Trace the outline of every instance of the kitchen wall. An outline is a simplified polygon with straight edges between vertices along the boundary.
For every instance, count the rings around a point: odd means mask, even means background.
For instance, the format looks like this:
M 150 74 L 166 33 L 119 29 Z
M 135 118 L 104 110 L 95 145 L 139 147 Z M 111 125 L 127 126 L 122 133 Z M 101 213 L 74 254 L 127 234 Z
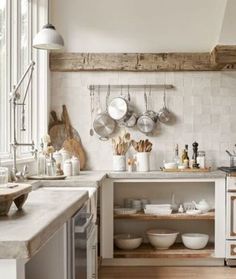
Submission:
M 236 72 L 208 72 L 160 73 L 88 72 L 79 73 L 51 73 L 51 108 L 61 112 L 61 105 L 66 103 L 74 126 L 79 131 L 84 146 L 87 152 L 88 161 L 87 168 L 96 169 L 111 169 L 112 157 L 111 142 L 102 142 L 95 136 L 89 137 L 90 119 L 90 103 L 88 85 L 93 84 L 136 84 L 163 83 L 166 77 L 167 82 L 175 85 L 175 90 L 168 91 L 168 107 L 175 114 L 176 120 L 172 125 L 159 125 L 155 136 L 150 137 L 154 144 L 154 149 L 152 153 L 152 168 L 157 169 L 161 166 L 164 159 L 172 160 L 174 146 L 177 142 L 182 149 L 185 143 L 191 145 L 193 141 L 199 142 L 201 150 L 205 150 L 209 164 L 214 166 L 228 163 L 228 158 L 225 152 L 226 148 L 232 149 L 236 141 L 236 109 Z M 65 39 L 65 51 L 74 52 L 136 52 L 187 51 L 209 51 L 218 43 L 225 43 L 236 44 L 235 23 L 236 0 L 215 0 L 195 1 L 181 0 L 176 1 L 168 0 L 155 0 L 145 1 L 125 0 L 115 1 L 108 0 L 94 1 L 72 0 L 68 1 L 60 0 L 51 0 L 51 20 Z M 144 109 L 142 92 L 131 92 L 132 101 L 141 113 Z M 153 93 L 153 108 L 158 111 L 162 105 L 162 92 Z M 146 137 L 137 131 L 131 130 L 132 136 L 136 139 Z M 106 92 L 102 92 L 103 102 Z
M 94 73 L 84 72 L 79 73 L 52 73 L 51 88 L 51 108 L 61 114 L 61 105 L 66 103 L 74 127 L 78 130 L 81 136 L 84 147 L 86 149 L 88 160 L 87 168 L 99 170 L 111 169 L 112 163 L 112 150 L 110 141 L 106 142 L 101 142 L 95 134 L 92 138 L 89 134 L 90 122 L 90 98 L 88 85 L 93 84 L 148 84 L 152 83 L 163 84 L 164 80 L 175 86 L 175 90 L 168 90 L 167 95 L 168 108 L 172 111 L 175 116 L 175 122 L 170 125 L 159 125 L 155 136 L 149 138 L 154 144 L 152 155 L 152 169 L 158 169 L 162 164 L 163 160 L 171 160 L 174 153 L 174 146 L 177 142 L 182 149 L 186 143 L 191 147 L 192 142 L 196 141 L 200 144 L 200 149 L 206 151 L 207 160 L 209 165 L 216 166 L 228 164 L 228 157 L 224 150 L 227 148 L 231 150 L 236 142 L 236 72 L 208 72 L 164 73 L 132 73 L 116 72 L 110 73 L 98 72 Z M 143 92 L 137 92 L 131 91 L 131 100 L 141 113 L 144 109 Z M 152 108 L 158 111 L 162 106 L 162 99 L 163 91 L 152 92 Z M 138 140 L 146 136 L 135 130 L 130 130 L 133 137 Z M 107 92 L 101 92 L 103 107 L 104 108 L 104 99 Z M 114 92 L 113 96 L 117 95 L 121 92 Z

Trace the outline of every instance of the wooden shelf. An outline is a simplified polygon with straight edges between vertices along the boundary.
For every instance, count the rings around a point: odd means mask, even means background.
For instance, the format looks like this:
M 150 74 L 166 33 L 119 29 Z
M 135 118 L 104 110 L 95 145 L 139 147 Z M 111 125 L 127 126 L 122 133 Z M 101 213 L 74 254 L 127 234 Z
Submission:
M 176 213 L 169 215 L 153 215 L 141 213 L 133 214 L 123 214 L 117 215 L 119 214 L 114 214 L 114 219 L 123 219 L 138 220 L 142 220 L 146 221 L 150 220 L 210 220 L 214 221 L 215 217 L 215 212 L 208 212 L 208 213 L 196 215 L 189 215 L 185 213 Z
M 142 244 L 140 247 L 134 250 L 122 250 L 115 248 L 114 253 L 114 257 L 117 258 L 210 258 L 214 257 L 214 244 L 209 244 L 205 249 L 199 250 L 193 250 L 185 248 L 183 244 L 177 244 L 173 245 L 170 249 L 164 250 L 158 250 L 154 248 L 149 244 Z

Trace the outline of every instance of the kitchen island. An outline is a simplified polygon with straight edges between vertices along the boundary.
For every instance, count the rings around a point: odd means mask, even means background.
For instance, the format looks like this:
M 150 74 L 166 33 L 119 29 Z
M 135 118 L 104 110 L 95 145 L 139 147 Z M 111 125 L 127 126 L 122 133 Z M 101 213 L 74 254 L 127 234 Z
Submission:
M 24 268 L 27 261 L 35 256 L 38 251 L 53 237 L 56 232 L 60 230 L 63 226 L 88 199 L 88 192 L 84 191 L 62 191 L 58 192 L 53 190 L 45 190 L 41 188 L 30 193 L 25 205 L 21 211 L 16 211 L 16 208 L 12 208 L 8 216 L 0 217 L 0 269 L 1 277 L 11 279 L 17 278 L 21 279 L 25 278 L 25 270 Z

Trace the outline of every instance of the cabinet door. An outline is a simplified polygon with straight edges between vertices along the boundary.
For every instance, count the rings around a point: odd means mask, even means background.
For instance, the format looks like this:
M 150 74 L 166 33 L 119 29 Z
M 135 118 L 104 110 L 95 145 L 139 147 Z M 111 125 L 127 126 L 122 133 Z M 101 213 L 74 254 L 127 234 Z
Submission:
M 229 259 L 236 259 L 236 241 L 226 241 L 226 258 Z
M 236 193 L 228 193 L 227 196 L 227 239 L 236 239 Z

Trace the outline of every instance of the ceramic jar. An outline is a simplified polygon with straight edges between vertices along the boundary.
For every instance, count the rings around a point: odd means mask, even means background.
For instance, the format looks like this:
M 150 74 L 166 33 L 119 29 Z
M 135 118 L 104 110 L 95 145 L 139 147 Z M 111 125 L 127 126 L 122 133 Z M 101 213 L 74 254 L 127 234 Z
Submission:
M 70 153 L 63 148 L 58 152 L 62 155 L 62 160 L 61 165 L 64 173 L 64 166 L 65 162 L 71 158 Z
M 78 158 L 74 156 L 73 156 L 71 160 L 72 166 L 72 176 L 74 176 L 79 175 L 80 171 L 80 162 Z
M 150 171 L 150 152 L 138 152 L 136 155 L 136 161 L 137 171 L 140 172 L 146 172 Z
M 113 170 L 116 171 L 126 171 L 126 156 L 124 155 L 113 155 Z
M 65 161 L 63 167 L 64 175 L 67 176 L 72 176 L 72 163 L 70 159 L 69 159 Z

